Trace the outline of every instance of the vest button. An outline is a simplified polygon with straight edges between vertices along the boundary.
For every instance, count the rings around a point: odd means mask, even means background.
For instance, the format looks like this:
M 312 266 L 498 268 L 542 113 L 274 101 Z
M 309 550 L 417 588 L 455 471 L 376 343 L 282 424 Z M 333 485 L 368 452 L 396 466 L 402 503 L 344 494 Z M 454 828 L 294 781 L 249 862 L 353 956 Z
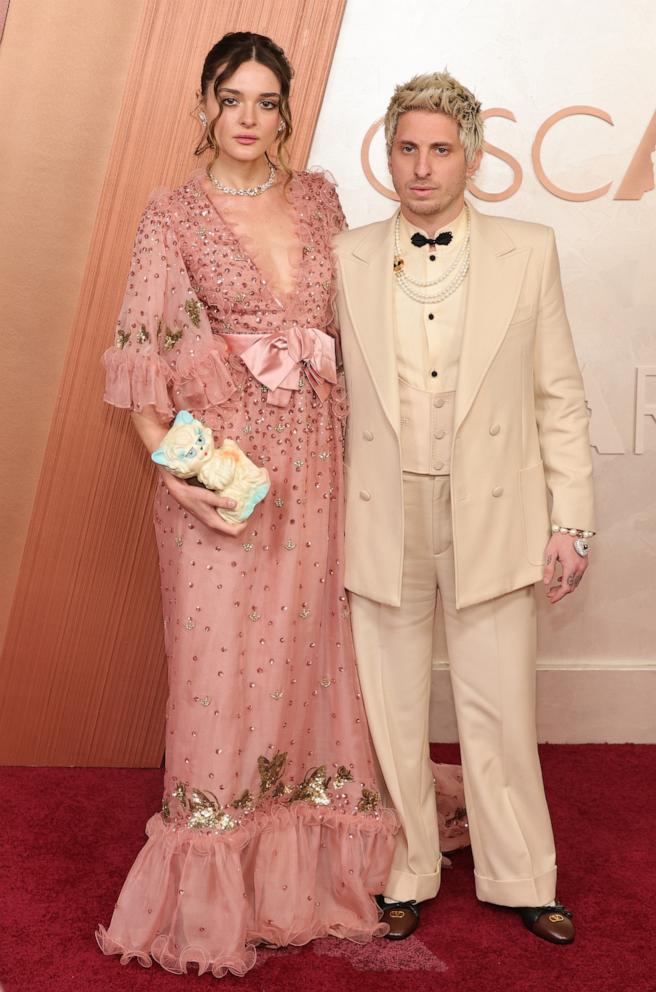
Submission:
M 434 378 L 438 376 L 438 372 L 435 370 L 431 370 L 431 376 Z
M 370 501 L 371 497 L 371 495 L 368 491 L 364 490 L 362 490 L 359 494 L 360 499 L 364 501 Z
M 495 436 L 499 434 L 501 429 L 499 424 L 492 424 L 489 429 L 489 433 L 491 436 Z
M 440 461 L 435 463 L 433 467 L 435 471 L 439 471 L 443 469 L 444 465 L 444 462 Z
M 445 436 L 445 431 L 443 430 L 439 430 L 434 433 L 434 437 L 439 440 L 443 439 Z
M 503 493 L 504 492 L 503 487 L 499 486 L 496 486 L 492 491 L 492 496 L 495 497 L 500 497 Z
M 372 432 L 368 430 L 364 430 L 362 435 L 364 440 L 368 441 L 372 441 L 374 438 L 374 436 Z
M 428 314 L 428 318 L 429 320 L 433 320 L 435 315 L 432 312 Z
M 443 407 L 445 403 L 444 399 L 442 398 L 438 398 L 433 401 L 433 403 L 434 407 L 438 409 Z

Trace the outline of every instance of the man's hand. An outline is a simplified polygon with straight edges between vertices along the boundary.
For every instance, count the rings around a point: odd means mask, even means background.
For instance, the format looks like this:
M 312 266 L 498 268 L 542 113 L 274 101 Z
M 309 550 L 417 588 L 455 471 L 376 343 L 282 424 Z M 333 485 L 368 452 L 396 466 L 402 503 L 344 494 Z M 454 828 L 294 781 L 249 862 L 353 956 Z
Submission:
M 568 534 L 558 533 L 552 535 L 546 547 L 543 581 L 548 588 L 547 597 L 552 605 L 558 602 L 577 588 L 588 566 L 588 559 L 577 554 L 573 546 L 576 538 Z M 556 578 L 555 584 L 551 585 L 555 577 L 557 562 L 561 567 L 561 576 Z

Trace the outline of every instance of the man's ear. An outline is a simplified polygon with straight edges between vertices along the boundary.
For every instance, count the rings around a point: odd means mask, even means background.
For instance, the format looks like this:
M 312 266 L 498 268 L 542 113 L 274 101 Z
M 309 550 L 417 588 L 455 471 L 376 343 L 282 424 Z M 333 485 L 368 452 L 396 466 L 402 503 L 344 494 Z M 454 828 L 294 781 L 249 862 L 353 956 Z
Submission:
M 478 149 L 471 163 L 468 163 L 466 167 L 466 174 L 467 178 L 472 178 L 477 172 L 480 166 L 481 161 L 483 154 L 483 149 Z

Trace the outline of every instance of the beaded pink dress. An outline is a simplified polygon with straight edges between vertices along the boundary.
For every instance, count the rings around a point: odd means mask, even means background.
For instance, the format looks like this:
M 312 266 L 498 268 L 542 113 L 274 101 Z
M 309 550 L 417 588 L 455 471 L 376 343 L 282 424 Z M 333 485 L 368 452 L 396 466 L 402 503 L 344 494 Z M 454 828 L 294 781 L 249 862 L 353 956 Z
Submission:
M 331 238 L 344 222 L 334 187 L 321 173 L 295 173 L 288 192 L 296 223 L 294 291 L 283 296 L 257 263 L 257 243 L 248 226 L 249 203 L 226 197 L 220 213 L 206 194 L 201 176 L 153 198 L 141 220 L 115 346 L 105 354 L 107 402 L 132 410 L 152 405 L 166 423 L 183 408 L 213 428 L 217 441 L 233 437 L 253 461 L 268 468 L 272 488 L 238 538 L 211 531 L 181 509 L 161 481 L 156 490 L 155 511 L 169 677 L 165 787 L 162 809 L 147 823 L 147 839 L 123 886 L 109 927 L 96 933 L 102 951 L 182 973 L 190 962 L 201 972 L 244 974 L 255 963 L 255 945 L 300 944 L 328 934 L 363 942 L 385 932 L 372 895 L 382 891 L 390 867 L 396 826 L 395 814 L 381 806 L 355 664 L 343 578 L 342 435 L 346 399 L 336 369 Z

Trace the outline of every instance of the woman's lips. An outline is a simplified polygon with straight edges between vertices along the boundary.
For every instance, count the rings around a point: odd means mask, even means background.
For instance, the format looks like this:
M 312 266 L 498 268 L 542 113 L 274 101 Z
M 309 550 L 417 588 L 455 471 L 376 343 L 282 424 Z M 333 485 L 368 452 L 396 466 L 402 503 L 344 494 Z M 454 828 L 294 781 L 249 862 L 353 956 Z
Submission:
M 236 135 L 234 140 L 241 144 L 249 145 L 254 143 L 259 139 L 255 136 L 251 135 Z

